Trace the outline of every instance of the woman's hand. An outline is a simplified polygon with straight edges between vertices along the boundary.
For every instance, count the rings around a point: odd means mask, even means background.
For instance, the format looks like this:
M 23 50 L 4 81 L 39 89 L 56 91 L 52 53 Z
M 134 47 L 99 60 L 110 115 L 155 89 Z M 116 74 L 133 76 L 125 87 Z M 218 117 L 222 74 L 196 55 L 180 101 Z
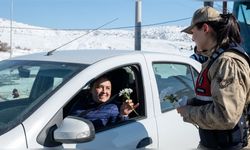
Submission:
M 138 102 L 135 106 L 132 100 L 130 99 L 129 99 L 124 102 L 123 103 L 121 106 L 120 111 L 121 115 L 127 116 L 128 115 L 133 111 L 135 111 L 135 113 L 137 113 L 135 110 L 139 105 L 139 104 Z M 137 116 L 138 115 L 140 114 L 137 114 Z

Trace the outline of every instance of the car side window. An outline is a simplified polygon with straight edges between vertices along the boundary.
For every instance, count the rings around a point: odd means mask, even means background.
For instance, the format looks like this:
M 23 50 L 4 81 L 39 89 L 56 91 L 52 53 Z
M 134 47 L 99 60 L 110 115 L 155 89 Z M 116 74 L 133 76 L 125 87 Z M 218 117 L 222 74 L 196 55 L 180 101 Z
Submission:
M 125 120 L 125 121 L 118 118 L 116 123 L 109 124 L 109 123 L 103 127 L 95 127 L 97 132 L 105 130 L 131 122 L 131 121 L 128 120 L 134 120 L 141 117 L 145 116 L 144 99 L 144 95 L 142 92 L 142 82 L 139 65 L 128 65 L 130 66 L 125 66 L 118 68 L 116 68 L 110 71 L 93 78 L 93 81 L 98 78 L 104 75 L 109 77 L 110 82 L 111 81 L 112 86 L 111 95 L 111 99 L 113 99 L 107 103 L 111 104 L 115 104 L 119 110 L 120 111 L 121 106 L 124 100 L 123 100 L 121 96 L 119 96 L 120 91 L 121 91 L 128 88 L 132 90 L 133 91 L 130 96 L 133 101 L 134 105 L 135 104 L 139 103 L 139 107 L 136 108 L 133 112 L 129 114 L 129 118 Z M 84 107 L 85 99 L 91 99 L 89 95 L 90 95 L 90 88 L 92 83 L 91 82 L 88 84 L 83 86 L 83 89 L 77 94 L 73 98 L 66 106 L 64 109 L 64 116 L 71 115 L 72 115 L 71 111 L 81 105 Z
M 190 67 L 191 66 L 185 64 L 171 63 L 153 63 L 153 67 L 156 80 L 158 89 L 160 103 L 161 107 L 161 111 L 164 112 L 170 110 L 174 108 L 173 104 L 170 99 L 175 99 L 177 100 L 185 96 L 189 98 L 193 98 L 195 96 L 194 87 L 194 80 L 195 80 L 193 76 L 195 72 L 195 70 Z

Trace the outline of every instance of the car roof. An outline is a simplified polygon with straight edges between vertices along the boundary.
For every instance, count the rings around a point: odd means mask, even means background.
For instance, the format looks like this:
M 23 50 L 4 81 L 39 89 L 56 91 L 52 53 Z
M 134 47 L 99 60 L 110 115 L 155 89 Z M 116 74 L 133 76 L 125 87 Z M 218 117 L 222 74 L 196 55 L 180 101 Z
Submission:
M 147 54 L 152 53 L 157 54 L 155 53 L 161 54 L 165 54 L 167 53 L 157 52 L 140 51 L 128 50 L 109 50 L 105 49 L 103 50 L 99 49 L 97 50 L 93 49 L 89 50 L 59 50 L 52 53 L 51 55 L 47 56 L 47 52 L 34 53 L 32 54 L 15 57 L 10 60 L 23 60 L 42 61 L 47 61 L 62 62 L 77 63 L 88 64 L 92 64 L 103 59 L 104 59 L 117 56 L 126 55 L 144 54 L 147 53 Z M 177 54 L 172 54 L 172 53 L 168 55 L 179 55 Z

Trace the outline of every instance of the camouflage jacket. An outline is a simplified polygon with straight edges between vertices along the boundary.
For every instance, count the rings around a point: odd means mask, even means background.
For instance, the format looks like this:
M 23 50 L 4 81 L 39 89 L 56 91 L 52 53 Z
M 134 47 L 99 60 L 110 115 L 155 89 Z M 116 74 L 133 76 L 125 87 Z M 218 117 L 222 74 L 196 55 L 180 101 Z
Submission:
M 231 52 L 223 52 L 215 61 L 210 68 L 208 73 L 208 77 L 211 83 L 211 87 L 212 103 L 201 106 L 192 106 L 190 105 L 183 107 L 185 113 L 183 113 L 183 118 L 185 122 L 189 122 L 195 124 L 204 129 L 222 130 L 226 130 L 234 128 L 237 123 L 242 115 L 243 110 L 250 101 L 250 70 L 248 62 L 241 56 L 235 53 Z M 208 64 L 209 60 L 202 66 L 202 70 L 204 70 Z

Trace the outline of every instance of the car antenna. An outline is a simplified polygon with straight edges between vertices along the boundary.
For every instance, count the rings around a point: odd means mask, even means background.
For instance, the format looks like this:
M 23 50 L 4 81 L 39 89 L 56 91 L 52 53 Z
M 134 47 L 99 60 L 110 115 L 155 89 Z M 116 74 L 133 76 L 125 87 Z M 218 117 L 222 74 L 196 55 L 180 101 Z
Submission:
M 52 55 L 53 52 L 66 45 L 69 44 L 74 41 L 84 36 L 88 35 L 88 34 L 98 30 L 103 27 L 119 19 L 117 18 L 116 18 L 112 20 L 107 22 L 104 24 L 86 33 L 68 42 L 50 51 L 45 55 L 48 56 Z

